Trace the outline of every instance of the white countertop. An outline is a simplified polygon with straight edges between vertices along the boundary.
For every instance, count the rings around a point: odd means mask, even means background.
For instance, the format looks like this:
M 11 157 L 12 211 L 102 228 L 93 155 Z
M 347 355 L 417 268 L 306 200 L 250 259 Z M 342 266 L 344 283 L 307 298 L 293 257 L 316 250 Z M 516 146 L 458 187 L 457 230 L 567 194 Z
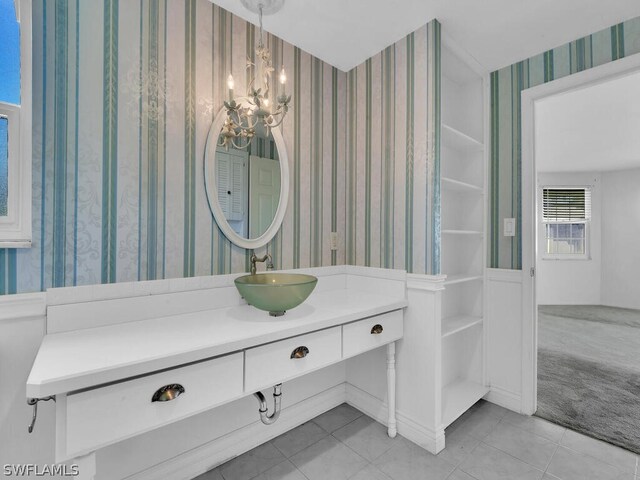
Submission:
M 245 349 L 251 347 L 326 328 L 407 307 L 407 299 L 397 297 L 343 289 L 314 293 L 301 305 L 280 317 L 272 317 L 266 312 L 244 305 L 73 331 L 45 336 L 27 381 L 27 397 L 38 398 L 82 389 Z

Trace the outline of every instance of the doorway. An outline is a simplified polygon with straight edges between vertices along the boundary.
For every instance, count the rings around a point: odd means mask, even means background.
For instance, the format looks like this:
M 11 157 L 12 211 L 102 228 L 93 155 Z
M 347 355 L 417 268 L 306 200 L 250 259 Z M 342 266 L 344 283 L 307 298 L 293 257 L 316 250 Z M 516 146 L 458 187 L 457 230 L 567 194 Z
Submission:
M 525 353 L 523 360 L 523 388 L 532 413 L 567 427 L 637 452 L 640 448 L 640 322 L 640 281 L 636 278 L 640 267 L 640 255 L 634 235 L 640 233 L 640 137 L 640 60 L 630 57 L 627 61 L 601 67 L 523 92 L 523 265 L 534 267 L 524 289 Z

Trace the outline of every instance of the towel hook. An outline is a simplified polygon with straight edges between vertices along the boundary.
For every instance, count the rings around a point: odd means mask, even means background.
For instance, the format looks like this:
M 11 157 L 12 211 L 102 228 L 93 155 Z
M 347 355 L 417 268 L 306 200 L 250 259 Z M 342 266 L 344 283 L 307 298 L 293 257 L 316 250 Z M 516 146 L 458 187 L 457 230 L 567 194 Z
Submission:
M 55 403 L 55 396 L 49 396 L 41 398 L 27 398 L 27 404 L 33 407 L 33 411 L 32 418 L 31 422 L 28 427 L 28 432 L 31 433 L 33 432 L 37 417 L 37 406 L 38 402 L 42 401 L 46 401 L 53 400 Z

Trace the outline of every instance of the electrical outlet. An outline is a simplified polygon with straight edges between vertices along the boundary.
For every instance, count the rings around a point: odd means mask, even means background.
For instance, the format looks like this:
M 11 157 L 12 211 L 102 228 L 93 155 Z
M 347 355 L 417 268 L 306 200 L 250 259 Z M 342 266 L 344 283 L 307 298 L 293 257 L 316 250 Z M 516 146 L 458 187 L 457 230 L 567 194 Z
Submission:
M 330 249 L 333 250 L 337 250 L 338 248 L 338 236 L 337 232 L 331 232 L 330 237 Z

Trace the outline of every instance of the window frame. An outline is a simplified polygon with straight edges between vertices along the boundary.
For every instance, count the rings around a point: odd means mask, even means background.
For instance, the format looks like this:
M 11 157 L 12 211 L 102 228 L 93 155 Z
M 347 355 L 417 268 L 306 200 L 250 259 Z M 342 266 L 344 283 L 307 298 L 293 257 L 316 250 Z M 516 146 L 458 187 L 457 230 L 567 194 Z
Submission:
M 594 185 L 588 185 L 576 184 L 570 185 L 546 184 L 540 185 L 538 194 L 540 207 L 538 216 L 539 228 L 539 232 L 538 236 L 539 242 L 539 255 L 542 260 L 576 260 L 578 261 L 591 260 L 591 226 L 592 218 L 585 219 L 584 221 L 562 222 L 547 222 L 544 220 L 543 205 L 543 193 L 545 189 L 575 189 L 588 191 L 593 203 L 593 193 Z M 585 224 L 584 243 L 584 253 L 580 254 L 569 254 L 547 253 L 546 244 L 546 225 L 564 225 Z
M 32 148 L 31 142 L 32 132 L 32 0 L 13 0 L 20 33 L 20 78 L 21 99 L 19 105 L 0 102 L 0 114 L 9 118 L 9 145 L 8 166 L 9 170 L 8 181 L 8 204 L 7 216 L 0 219 L 0 248 L 31 248 L 32 240 Z M 15 144 L 16 148 L 10 146 Z

